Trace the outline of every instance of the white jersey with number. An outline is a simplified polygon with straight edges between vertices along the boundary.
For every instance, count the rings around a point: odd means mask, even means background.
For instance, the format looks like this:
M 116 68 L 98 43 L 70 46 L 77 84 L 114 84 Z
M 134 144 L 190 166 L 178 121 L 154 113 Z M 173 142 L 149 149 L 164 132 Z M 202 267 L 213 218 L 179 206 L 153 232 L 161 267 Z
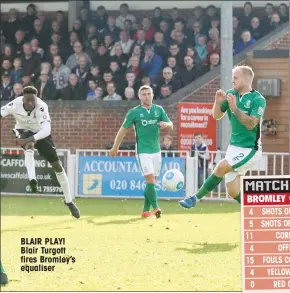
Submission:
M 45 122 L 51 122 L 47 104 L 38 97 L 35 108 L 30 113 L 25 110 L 23 106 L 23 96 L 20 96 L 7 104 L 1 108 L 1 117 L 5 117 L 11 114 L 15 118 L 16 122 L 15 129 L 22 129 L 31 131 L 35 133 L 39 132 L 42 129 L 41 124 Z

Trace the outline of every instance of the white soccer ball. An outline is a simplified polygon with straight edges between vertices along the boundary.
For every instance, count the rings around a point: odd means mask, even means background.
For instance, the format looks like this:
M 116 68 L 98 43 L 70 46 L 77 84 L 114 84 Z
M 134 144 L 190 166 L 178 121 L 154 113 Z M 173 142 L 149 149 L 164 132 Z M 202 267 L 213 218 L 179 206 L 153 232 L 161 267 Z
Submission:
M 170 192 L 176 192 L 182 189 L 184 185 L 184 177 L 182 173 L 177 169 L 173 169 L 166 172 L 163 177 L 162 182 L 163 187 L 164 187 Z

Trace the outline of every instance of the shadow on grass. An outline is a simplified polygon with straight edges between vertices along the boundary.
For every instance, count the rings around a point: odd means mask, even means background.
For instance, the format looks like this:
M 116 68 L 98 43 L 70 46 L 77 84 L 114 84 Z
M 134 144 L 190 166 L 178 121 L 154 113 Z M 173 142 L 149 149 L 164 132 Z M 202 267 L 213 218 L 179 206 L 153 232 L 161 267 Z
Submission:
M 56 197 L 39 197 L 17 196 L 1 196 L 1 214 L 4 216 L 62 216 L 68 214 L 68 209 L 64 206 L 62 198 Z M 80 209 L 82 216 L 95 216 L 99 217 L 110 216 L 134 216 L 139 215 L 143 207 L 143 200 L 133 199 L 118 199 L 96 198 L 77 198 L 76 203 Z M 240 205 L 231 203 L 211 202 L 200 202 L 196 208 L 188 210 L 181 208 L 176 200 L 167 201 L 163 200 L 160 200 L 160 205 L 165 215 L 176 215 L 180 214 L 184 215 L 213 214 L 240 213 Z
M 113 225 L 120 225 L 133 223 L 144 220 L 144 219 L 140 217 L 136 218 L 138 217 L 134 218 L 133 218 L 125 220 L 115 220 L 104 222 L 95 222 L 95 221 L 91 219 L 86 219 L 87 223 L 92 224 L 96 226 L 100 226 Z
M 209 253 L 214 252 L 212 253 L 221 252 L 228 252 L 233 250 L 238 247 L 239 247 L 238 244 L 220 243 L 196 243 L 194 244 L 200 247 L 192 248 L 176 248 L 177 251 L 182 251 L 194 254 L 202 254 Z

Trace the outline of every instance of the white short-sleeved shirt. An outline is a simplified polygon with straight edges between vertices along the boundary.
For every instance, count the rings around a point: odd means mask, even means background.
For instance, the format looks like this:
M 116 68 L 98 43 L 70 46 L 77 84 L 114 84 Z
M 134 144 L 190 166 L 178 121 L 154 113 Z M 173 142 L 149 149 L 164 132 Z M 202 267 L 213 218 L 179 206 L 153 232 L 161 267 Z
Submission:
M 23 96 L 18 97 L 1 108 L 1 116 L 6 117 L 7 115 L 11 115 L 15 118 L 16 122 L 15 129 L 22 129 L 31 131 L 37 133 L 41 128 L 41 124 L 45 122 L 51 122 L 47 104 L 39 98 L 37 98 L 36 107 L 30 113 L 25 110 L 23 106 Z

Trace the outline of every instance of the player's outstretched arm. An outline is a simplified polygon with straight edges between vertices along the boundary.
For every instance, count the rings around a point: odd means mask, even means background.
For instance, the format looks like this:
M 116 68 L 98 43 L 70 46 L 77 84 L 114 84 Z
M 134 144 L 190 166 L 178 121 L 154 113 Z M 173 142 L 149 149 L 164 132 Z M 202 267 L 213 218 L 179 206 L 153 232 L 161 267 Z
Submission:
M 217 91 L 215 95 L 215 102 L 212 110 L 212 114 L 214 119 L 217 120 L 221 119 L 224 116 L 225 112 L 225 111 L 222 111 L 222 105 L 225 104 L 226 100 L 225 101 L 226 93 L 222 90 L 221 89 Z M 226 106 L 225 109 L 226 110 Z
M 118 152 L 120 146 L 124 138 L 128 132 L 128 128 L 124 128 L 123 125 L 119 130 L 116 136 L 113 147 L 112 148 L 109 153 L 111 157 L 112 156 L 116 156 Z

